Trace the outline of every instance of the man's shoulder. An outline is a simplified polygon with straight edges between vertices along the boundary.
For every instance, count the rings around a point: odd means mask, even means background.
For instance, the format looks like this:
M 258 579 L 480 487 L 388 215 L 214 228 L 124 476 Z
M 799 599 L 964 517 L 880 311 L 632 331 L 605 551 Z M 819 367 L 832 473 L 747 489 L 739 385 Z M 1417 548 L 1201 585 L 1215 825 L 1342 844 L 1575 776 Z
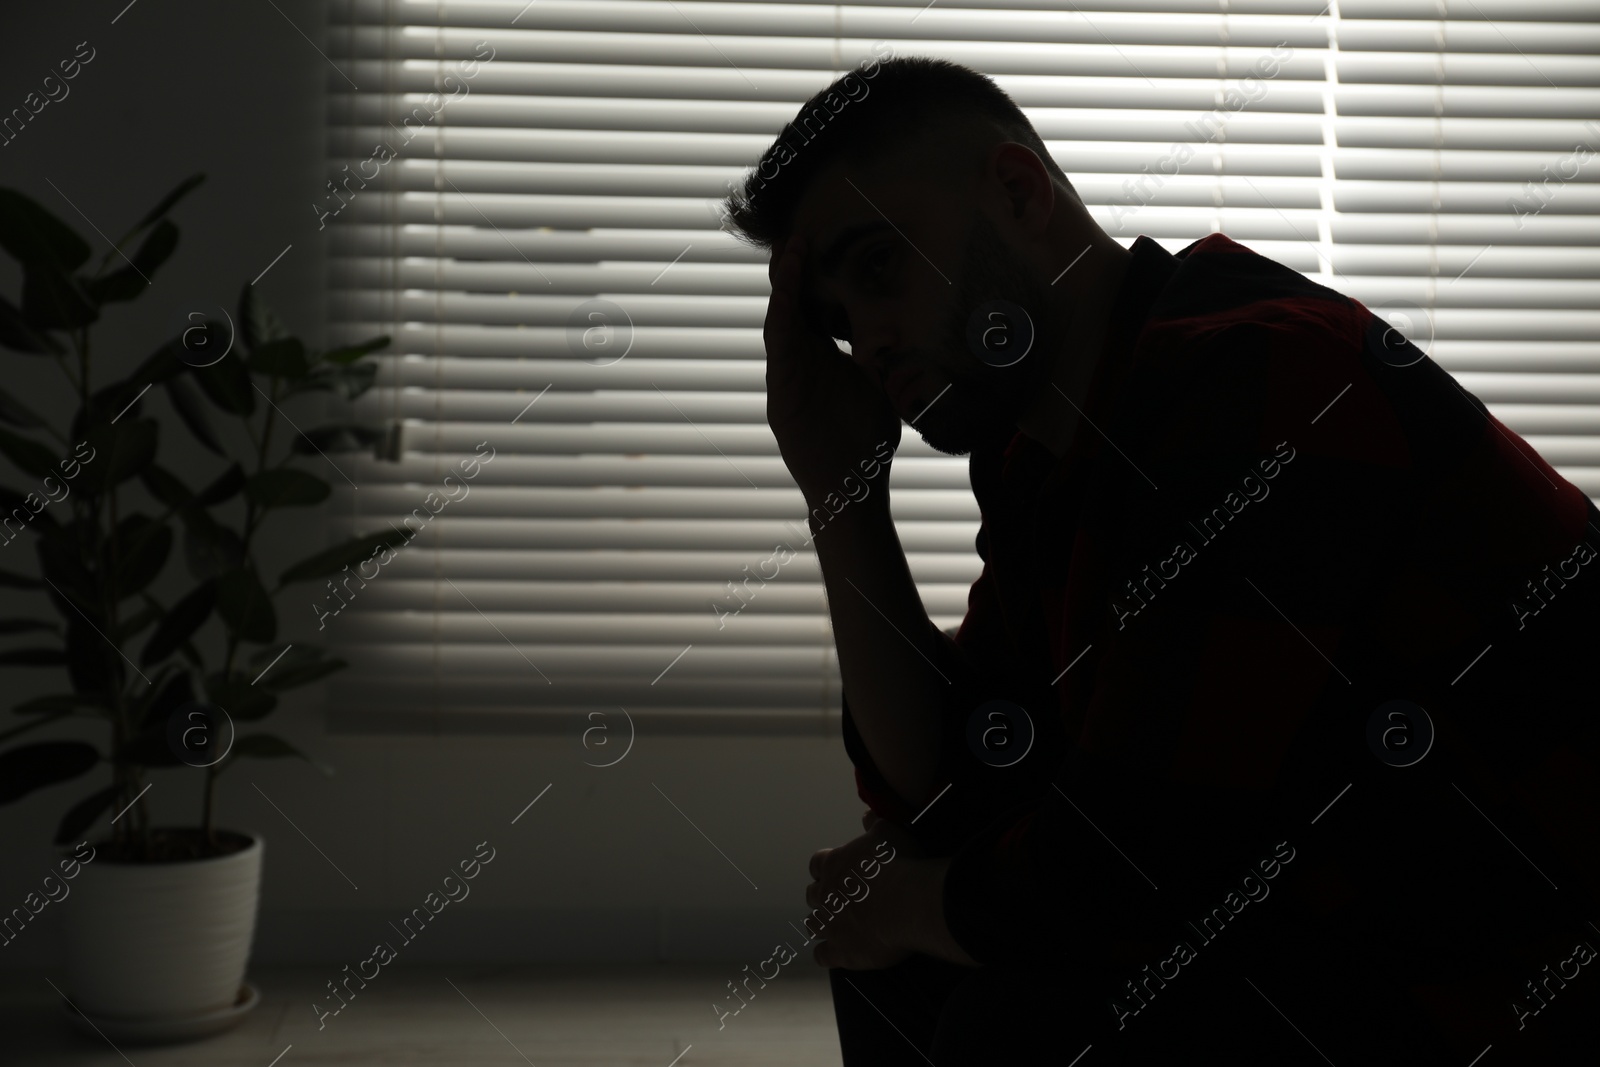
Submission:
M 975 495 L 981 504 L 986 498 L 1000 491 L 1005 470 L 1014 462 L 1021 465 L 1038 464 L 1049 452 L 1044 446 L 1019 429 L 1008 427 L 976 442 L 969 455 L 969 478 Z
M 1414 369 L 1400 391 L 1375 345 L 1374 325 L 1386 325 L 1358 302 L 1221 234 L 1212 234 L 1177 253 L 1178 267 L 1156 301 L 1130 356 L 1130 369 L 1112 417 L 1103 426 L 1125 456 L 1109 456 L 1106 486 L 1120 493 L 1126 486 L 1160 485 L 1162 499 L 1206 501 L 1280 447 L 1303 449 L 1327 463 L 1400 470 L 1414 463 L 1406 413 L 1420 414 L 1458 398 L 1446 380 L 1425 379 Z
M 1142 346 L 1176 347 L 1208 342 L 1227 332 L 1231 346 L 1242 342 L 1263 347 L 1293 347 L 1306 335 L 1313 335 L 1323 342 L 1335 339 L 1352 346 L 1361 346 L 1371 314 L 1363 305 L 1289 266 L 1261 254 L 1218 232 L 1190 244 L 1175 255 L 1179 265 L 1154 303 L 1141 336 Z

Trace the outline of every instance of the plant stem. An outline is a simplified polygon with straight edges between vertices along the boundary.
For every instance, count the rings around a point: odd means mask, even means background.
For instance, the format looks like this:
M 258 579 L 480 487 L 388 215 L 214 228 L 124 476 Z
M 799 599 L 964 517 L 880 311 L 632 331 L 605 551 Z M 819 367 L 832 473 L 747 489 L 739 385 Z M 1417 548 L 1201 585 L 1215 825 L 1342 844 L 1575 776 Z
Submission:
M 217 844 L 214 825 L 215 792 L 218 773 L 218 767 L 214 765 L 206 767 L 206 779 L 204 789 L 202 826 L 207 843 L 213 846 Z
M 257 446 L 256 467 L 252 474 L 258 474 L 267 468 L 266 458 L 273 430 L 276 420 L 275 415 L 279 389 L 279 377 L 274 374 L 269 382 L 268 405 L 263 411 L 262 430 L 259 439 L 252 437 Z M 242 553 L 248 560 L 251 540 L 268 510 L 264 508 L 258 513 L 255 500 L 246 493 L 245 506 L 246 510 L 242 541 Z M 223 672 L 225 678 L 230 674 L 239 642 L 236 633 L 230 631 Z
M 41 726 L 72 714 L 71 710 L 39 714 L 30 721 L 0 732 L 0 741 L 5 741 Z
M 90 392 L 90 374 L 88 329 L 86 325 L 79 330 L 80 343 L 78 352 L 80 363 L 79 384 L 82 404 L 86 413 L 88 407 Z
M 66 356 L 60 355 L 54 355 L 54 361 L 63 374 L 67 379 L 75 392 L 80 392 L 80 383 L 78 377 L 74 373 L 70 365 Z
M 99 547 L 103 540 L 101 499 L 89 493 L 82 501 L 85 506 L 78 513 L 75 525 L 76 543 L 80 564 L 97 579 L 98 593 L 103 606 L 105 598 L 105 577 L 101 570 Z M 135 795 L 126 754 L 130 740 L 119 686 L 113 691 L 109 685 L 104 695 L 113 735 L 111 757 L 114 778 L 124 805 L 133 803 Z M 78 392 L 79 406 L 87 430 L 91 382 L 90 375 L 88 331 L 86 325 L 72 335 L 74 352 L 79 366 L 79 373 L 74 375 L 65 357 L 59 358 L 58 363 Z M 113 842 L 126 844 L 132 836 L 128 825 L 113 826 Z M 107 655 L 107 673 L 114 678 L 118 665 Z M 63 591 L 62 596 L 71 602 L 72 597 Z

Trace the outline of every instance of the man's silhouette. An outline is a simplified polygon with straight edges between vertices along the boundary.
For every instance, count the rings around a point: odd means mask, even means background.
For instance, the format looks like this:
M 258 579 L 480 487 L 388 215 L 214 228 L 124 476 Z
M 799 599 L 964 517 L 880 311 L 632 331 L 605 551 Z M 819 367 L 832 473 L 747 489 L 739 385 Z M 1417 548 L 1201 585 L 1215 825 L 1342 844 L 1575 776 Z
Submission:
M 812 514 L 845 688 L 844 739 L 868 813 L 861 838 L 813 855 L 806 899 L 823 931 L 814 958 L 830 970 L 845 1065 L 1177 1062 L 1210 1052 L 1234 1063 L 1463 1064 L 1566 1063 L 1574 1048 L 1592 1056 L 1600 1001 L 1600 800 L 1591 670 L 1600 637 L 1600 511 L 1409 340 L 1359 303 L 1214 233 L 1172 254 L 1145 236 L 1126 249 L 1098 226 L 1025 117 L 988 78 L 951 63 L 919 57 L 869 63 L 810 100 L 727 203 L 731 228 L 772 255 L 766 339 L 769 425 Z M 969 455 L 984 566 L 954 638 L 934 628 L 919 599 L 882 490 L 843 506 L 841 486 L 884 441 L 897 448 L 904 419 L 936 450 Z M 886 839 L 896 847 L 865 896 L 840 894 L 839 879 Z

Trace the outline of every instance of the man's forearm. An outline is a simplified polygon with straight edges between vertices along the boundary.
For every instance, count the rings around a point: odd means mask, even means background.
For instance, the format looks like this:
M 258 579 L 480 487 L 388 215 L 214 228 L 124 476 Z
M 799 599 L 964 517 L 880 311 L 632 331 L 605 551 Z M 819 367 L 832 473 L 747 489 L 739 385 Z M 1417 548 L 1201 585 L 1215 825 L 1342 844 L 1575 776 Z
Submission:
M 943 892 L 951 857 L 920 859 L 906 857 L 896 859 L 907 866 L 902 872 L 905 889 L 903 905 L 897 910 L 897 927 L 891 934 L 894 943 L 931 957 L 970 967 L 982 966 L 955 940 L 946 923 Z
M 932 788 L 940 740 L 938 710 L 950 683 L 935 666 L 941 635 L 932 624 L 916 590 L 891 516 L 886 492 L 850 503 L 824 524 L 811 526 L 825 583 L 843 683 L 856 729 L 888 785 L 909 804 L 918 804 Z

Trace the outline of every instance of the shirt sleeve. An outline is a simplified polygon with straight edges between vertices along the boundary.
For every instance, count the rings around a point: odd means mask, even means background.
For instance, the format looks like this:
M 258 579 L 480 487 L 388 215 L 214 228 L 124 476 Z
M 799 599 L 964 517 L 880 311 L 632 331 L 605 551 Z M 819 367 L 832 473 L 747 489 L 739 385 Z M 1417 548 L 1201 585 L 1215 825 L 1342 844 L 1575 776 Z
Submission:
M 1025 674 L 1010 667 L 1004 616 L 990 567 L 986 520 L 981 526 L 975 543 L 984 568 L 969 589 L 967 613 L 954 637 L 936 630 L 931 654 L 940 672 L 952 681 L 937 707 L 929 710 L 938 717 L 941 742 L 934 782 L 927 796 L 900 798 L 882 777 L 855 726 L 848 698 L 842 698 L 842 730 L 845 749 L 854 766 L 858 795 L 877 815 L 904 828 L 927 856 L 949 856 L 998 813 L 1041 794 L 1067 747 L 1052 693 L 1017 683 Z M 1020 758 L 1007 748 L 1024 750 Z
M 1289 866 L 1312 816 L 1347 784 L 1382 771 L 1361 732 L 1373 707 L 1398 694 L 1444 709 L 1451 675 L 1482 646 L 1483 619 L 1505 607 L 1470 581 L 1463 535 L 1513 570 L 1576 534 L 1570 483 L 1557 503 L 1542 495 L 1553 471 L 1534 469 L 1521 452 L 1500 462 L 1488 457 L 1503 430 L 1435 364 L 1406 368 L 1374 359 L 1365 308 L 1325 300 L 1313 314 L 1287 307 L 1276 322 L 1237 322 L 1208 336 L 1178 338 L 1150 360 L 1110 432 L 1140 473 L 1107 480 L 1086 521 L 1097 558 L 1073 563 L 1098 568 L 1105 596 L 1081 730 L 1044 795 L 989 822 L 952 859 L 945 885 L 945 917 L 953 938 L 980 964 L 1121 963 L 1171 943 L 1183 924 L 1238 896 L 1242 878 Z M 1409 538 L 1411 520 L 1439 514 L 1452 477 L 1458 482 L 1455 517 L 1484 521 L 1432 544 Z M 1395 634 L 1394 619 L 1425 604 L 1442 629 Z M 1521 508 L 1515 528 L 1493 512 Z M 1391 590 L 1410 585 L 1411 603 L 1398 604 Z M 1360 855 L 1361 841 L 1349 838 L 1340 854 Z

